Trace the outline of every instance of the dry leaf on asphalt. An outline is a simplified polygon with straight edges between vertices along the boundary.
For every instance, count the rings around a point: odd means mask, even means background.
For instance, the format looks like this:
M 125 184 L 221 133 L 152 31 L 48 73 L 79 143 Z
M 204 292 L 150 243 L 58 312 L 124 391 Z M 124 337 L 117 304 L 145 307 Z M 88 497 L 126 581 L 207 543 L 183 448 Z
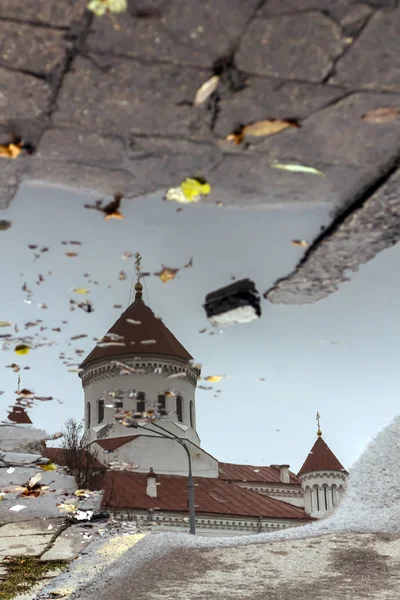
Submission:
M 19 155 L 20 154 L 23 147 L 23 145 L 21 142 L 17 144 L 12 143 L 5 145 L 0 145 L 0 157 L 2 157 L 12 159 L 16 159 Z
M 50 463 L 39 465 L 38 465 L 42 470 L 47 471 L 56 471 L 57 469 L 56 465 L 55 464 L 50 462 Z
M 15 353 L 22 355 L 28 354 L 28 353 L 31 348 L 23 344 L 19 345 L 18 344 L 15 348 Z
M 211 192 L 211 187 L 209 183 L 202 178 L 187 178 L 176 188 L 171 188 L 166 192 L 164 200 L 176 201 L 182 203 L 187 203 L 196 202 L 200 200 Z
M 292 244 L 295 246 L 302 247 L 307 247 L 309 246 L 309 242 L 305 240 L 292 240 Z
M 127 0 L 91 0 L 87 5 L 87 9 L 89 10 L 98 16 L 102 16 L 108 12 L 115 13 L 121 13 L 126 11 L 128 7 L 127 4 Z
M 284 120 L 274 119 L 272 120 L 263 120 L 251 123 L 238 129 L 238 130 L 227 136 L 226 140 L 236 143 L 237 145 L 241 144 L 246 136 L 259 137 L 264 137 L 278 133 L 291 127 L 299 128 L 300 126 L 295 120 Z
M 206 81 L 197 91 L 195 96 L 194 105 L 197 106 L 202 104 L 207 101 L 210 97 L 216 90 L 218 86 L 220 78 L 218 75 L 214 75 Z
M 325 174 L 318 170 L 312 167 L 302 165 L 294 164 L 280 164 L 276 163 L 269 166 L 272 168 L 289 171 L 289 172 L 304 173 L 318 175 L 325 177 Z
M 375 124 L 390 122 L 397 119 L 400 119 L 400 108 L 390 107 L 384 107 L 380 108 L 374 109 L 363 114 L 361 118 L 370 123 L 377 123 Z

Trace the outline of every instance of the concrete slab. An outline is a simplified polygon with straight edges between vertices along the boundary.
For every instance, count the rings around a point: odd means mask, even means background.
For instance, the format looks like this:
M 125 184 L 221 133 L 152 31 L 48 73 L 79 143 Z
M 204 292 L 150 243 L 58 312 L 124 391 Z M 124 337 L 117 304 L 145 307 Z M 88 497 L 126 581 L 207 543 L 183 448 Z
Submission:
M 0 538 L 0 558 L 7 556 L 40 556 L 45 550 L 47 545 L 51 542 L 53 535 L 51 534 L 44 534 L 20 536 L 4 537 Z
M 44 553 L 41 558 L 42 561 L 53 560 L 72 560 L 81 553 L 81 551 L 95 539 L 96 539 L 97 528 L 86 528 L 79 525 L 73 525 L 61 533 L 54 542 L 51 548 Z
M 8 538 L 13 536 L 18 537 L 45 534 L 54 535 L 65 525 L 66 521 L 63 517 L 58 519 L 39 519 L 32 521 L 14 523 L 10 523 L 0 526 L 0 538 Z

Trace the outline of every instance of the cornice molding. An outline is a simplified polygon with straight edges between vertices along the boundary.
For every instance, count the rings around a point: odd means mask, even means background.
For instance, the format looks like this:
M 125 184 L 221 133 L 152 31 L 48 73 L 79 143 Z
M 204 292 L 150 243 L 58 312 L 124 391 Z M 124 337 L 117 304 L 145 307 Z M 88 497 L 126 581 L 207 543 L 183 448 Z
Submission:
M 124 359 L 116 357 L 111 361 L 107 361 L 107 363 L 102 363 L 86 368 L 80 375 L 84 389 L 89 385 L 96 381 L 112 378 L 120 375 L 120 367 L 111 363 L 116 362 L 120 362 L 130 367 L 141 371 L 138 373 L 132 373 L 137 377 L 150 374 L 157 374 L 166 377 L 180 373 L 184 375 L 178 379 L 182 380 L 186 380 L 195 387 L 196 387 L 200 371 L 195 367 L 184 365 L 174 361 L 166 361 L 165 358 L 151 357 L 147 359 L 140 358 L 139 360 L 131 359 Z

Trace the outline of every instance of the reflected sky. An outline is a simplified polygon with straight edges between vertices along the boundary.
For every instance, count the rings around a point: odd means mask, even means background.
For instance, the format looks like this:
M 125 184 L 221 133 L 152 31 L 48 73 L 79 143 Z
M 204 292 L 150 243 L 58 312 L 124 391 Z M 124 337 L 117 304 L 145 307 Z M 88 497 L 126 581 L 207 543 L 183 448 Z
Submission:
M 380 254 L 331 297 L 314 305 L 300 306 L 273 305 L 262 299 L 262 319 L 246 325 L 238 325 L 219 332 L 209 325 L 202 305 L 206 294 L 232 282 L 232 278 L 252 278 L 261 294 L 278 278 L 292 271 L 304 251 L 290 243 L 294 239 L 312 240 L 329 221 L 329 207 L 322 203 L 317 206 L 288 205 L 259 212 L 212 206 L 188 206 L 177 213 L 178 204 L 162 201 L 160 195 L 121 202 L 125 220 L 104 221 L 101 213 L 84 209 L 83 204 L 94 200 L 89 195 L 32 184 L 24 186 L 10 208 L 0 218 L 12 220 L 12 228 L 0 233 L 2 289 L 0 319 L 19 326 L 19 335 L 37 335 L 34 340 L 47 343 L 19 357 L 5 339 L 0 357 L 0 418 L 5 419 L 15 396 L 19 373 L 22 386 L 34 390 L 37 395 L 55 397 L 52 402 L 38 402 L 28 411 L 34 425 L 53 433 L 60 430 L 67 417 L 83 418 L 83 393 L 78 375 L 71 371 L 95 345 L 94 338 L 103 336 L 131 300 L 134 271 L 133 259 L 122 260 L 123 252 L 141 252 L 143 271 L 157 272 L 164 266 L 181 269 L 175 280 L 164 284 L 155 276 L 143 279 L 145 301 L 202 366 L 202 376 L 221 374 L 227 376 L 209 390 L 196 390 L 197 425 L 203 448 L 222 461 L 255 464 L 289 463 L 294 471 L 300 467 L 316 437 L 315 413 L 319 410 L 324 438 L 347 468 L 356 459 L 371 436 L 392 419 L 397 410 L 398 368 L 395 344 L 400 332 L 398 269 L 400 251 L 397 246 Z M 70 298 L 80 302 L 89 298 L 95 310 L 89 314 L 78 308 L 70 312 Z M 79 296 L 71 288 L 88 288 L 91 293 Z M 22 368 L 17 375 L 7 366 L 14 362 Z M 24 329 L 24 324 L 43 319 L 43 323 Z M 81 241 L 81 245 L 62 245 L 62 241 Z M 0 334 L 12 333 L 12 328 L 1 327 Z M 71 337 L 83 334 L 89 337 L 71 341 Z M 65 252 L 78 252 L 78 257 L 66 257 Z M 58 357 L 64 352 L 68 366 Z M 192 268 L 183 268 L 192 257 Z M 32 295 L 22 290 L 25 282 Z M 118 278 L 123 270 L 127 279 Z

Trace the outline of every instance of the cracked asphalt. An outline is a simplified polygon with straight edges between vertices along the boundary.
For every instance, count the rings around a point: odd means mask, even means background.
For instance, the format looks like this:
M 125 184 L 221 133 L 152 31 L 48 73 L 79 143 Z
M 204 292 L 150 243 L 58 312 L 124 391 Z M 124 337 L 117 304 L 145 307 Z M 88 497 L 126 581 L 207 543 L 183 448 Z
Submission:
M 299 0 L 163 0 L 129 1 L 129 12 L 118 15 L 119 31 L 108 17 L 96 17 L 86 10 L 86 0 L 3 0 L 0 9 L 0 143 L 8 143 L 14 135 L 35 146 L 35 154 L 0 164 L 0 207 L 7 208 L 24 180 L 39 180 L 60 185 L 70 185 L 108 196 L 119 190 L 131 199 L 174 186 L 187 176 L 203 176 L 211 183 L 213 192 L 205 203 L 223 202 L 225 207 L 250 207 L 256 211 L 287 202 L 328 201 L 332 208 L 332 223 L 308 250 L 300 264 L 264 294 L 273 303 L 314 303 L 335 291 L 348 273 L 400 239 L 399 201 L 400 119 L 375 124 L 362 119 L 362 114 L 380 107 L 400 108 L 400 54 L 398 50 L 400 11 L 398 0 L 349 1 Z M 228 143 L 225 137 L 246 123 L 266 119 L 296 119 L 300 125 L 239 147 Z M 202 106 L 192 105 L 197 90 L 212 74 L 220 74 L 220 84 L 214 96 Z M 277 162 L 310 166 L 323 172 L 325 177 L 282 171 L 270 166 Z

